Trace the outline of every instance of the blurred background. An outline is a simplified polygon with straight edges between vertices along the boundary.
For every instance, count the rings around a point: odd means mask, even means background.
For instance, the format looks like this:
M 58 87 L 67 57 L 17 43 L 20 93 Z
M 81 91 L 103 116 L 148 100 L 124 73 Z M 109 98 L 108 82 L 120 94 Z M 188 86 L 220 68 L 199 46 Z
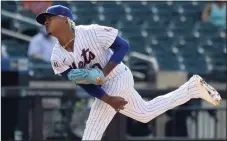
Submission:
M 74 15 L 74 20 L 76 24 L 97 24 L 109 26 L 119 29 L 119 35 L 123 37 L 130 43 L 131 47 L 124 61 L 131 69 L 133 73 L 135 81 L 135 87 L 144 98 L 149 100 L 155 97 L 169 92 L 175 89 L 185 82 L 195 73 L 200 75 L 220 92 L 223 99 L 222 105 L 217 108 L 201 100 L 193 100 L 181 106 L 167 112 L 163 114 L 146 124 L 141 123 L 126 117 L 117 114 L 109 126 L 104 135 L 103 140 L 113 139 L 118 140 L 156 140 L 160 139 L 169 140 L 188 140 L 192 139 L 197 140 L 207 139 L 216 140 L 221 139 L 226 140 L 226 84 L 227 80 L 226 71 L 226 3 L 220 1 L 208 2 L 190 1 L 186 2 L 174 1 L 163 2 L 147 1 L 136 1 L 132 2 L 124 1 L 46 1 L 1 1 L 1 71 L 2 83 L 1 95 L 2 111 L 1 134 L 2 140 L 55 140 L 59 139 L 64 140 L 80 140 L 82 136 L 91 105 L 94 99 L 82 90 L 71 83 L 62 79 L 54 74 L 49 61 L 53 45 L 55 44 L 56 39 L 47 35 L 45 29 L 36 23 L 35 18 L 37 14 L 46 10 L 48 6 L 59 4 L 69 7 Z

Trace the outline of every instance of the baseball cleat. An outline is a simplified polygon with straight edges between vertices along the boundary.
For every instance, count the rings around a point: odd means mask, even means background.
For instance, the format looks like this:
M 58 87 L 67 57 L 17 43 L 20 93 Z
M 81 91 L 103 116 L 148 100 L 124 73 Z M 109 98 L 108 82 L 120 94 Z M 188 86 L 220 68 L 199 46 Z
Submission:
M 198 81 L 199 82 L 201 87 L 200 92 L 201 90 L 200 94 L 200 98 L 201 98 L 212 104 L 216 106 L 220 106 L 221 102 L 221 100 L 222 100 L 220 95 L 213 87 L 208 84 L 198 75 L 193 75 Z

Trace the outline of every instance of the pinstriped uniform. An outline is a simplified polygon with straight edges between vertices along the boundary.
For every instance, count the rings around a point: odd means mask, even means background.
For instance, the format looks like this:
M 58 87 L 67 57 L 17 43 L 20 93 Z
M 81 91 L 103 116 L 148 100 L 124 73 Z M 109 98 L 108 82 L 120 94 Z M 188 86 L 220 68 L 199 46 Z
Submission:
M 97 25 L 91 25 L 87 26 L 79 25 L 81 26 L 76 26 L 75 34 L 74 47 L 74 52 L 70 52 L 66 51 L 58 42 L 53 49 L 51 59 L 52 66 L 56 75 L 63 72 L 69 68 L 72 63 L 75 63 L 76 67 L 79 68 L 90 68 L 95 64 L 99 64 L 102 69 L 108 62 L 113 53 L 111 49 L 109 49 L 109 48 L 114 41 L 118 33 L 118 30 L 110 27 L 101 26 Z M 123 72 L 124 70 L 125 65 L 121 62 L 105 79 L 109 79 L 113 78 Z M 88 58 L 91 53 L 96 57 L 94 57 L 88 61 L 85 60 L 84 56 L 82 56 L 83 52 L 83 50 L 86 51 L 86 58 Z
M 119 112 L 123 114 L 136 120 L 141 122 L 146 123 L 168 110 L 185 103 L 192 98 L 198 98 L 198 94 L 199 90 L 198 84 L 192 79 L 191 79 L 180 87 L 174 91 L 162 96 L 157 97 L 151 101 L 147 101 L 143 100 L 141 96 L 137 92 L 134 88 L 134 82 L 132 74 L 129 68 L 122 63 L 121 63 L 107 76 L 107 80 L 102 86 L 106 93 L 110 95 L 116 96 L 120 96 L 126 99 L 128 103 L 125 107 L 125 109 Z M 56 74 L 63 72 L 71 67 L 78 68 L 89 68 L 98 63 L 102 69 L 106 65 L 110 58 L 113 53 L 109 48 L 115 39 L 118 33 L 118 30 L 113 28 L 103 26 L 95 25 L 89 25 L 87 26 L 77 26 L 75 32 L 74 48 L 74 52 L 68 52 L 58 44 L 54 47 L 51 59 L 52 66 Z M 92 106 L 88 119 L 86 123 L 86 126 L 82 140 L 101 140 L 102 136 L 108 125 L 113 118 L 116 113 L 114 109 L 109 105 L 98 99 L 96 99 Z

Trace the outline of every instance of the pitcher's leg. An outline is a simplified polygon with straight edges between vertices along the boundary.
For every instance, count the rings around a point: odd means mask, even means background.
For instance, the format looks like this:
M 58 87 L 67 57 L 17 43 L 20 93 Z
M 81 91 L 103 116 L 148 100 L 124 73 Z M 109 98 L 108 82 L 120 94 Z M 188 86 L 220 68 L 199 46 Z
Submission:
M 121 113 L 125 115 L 141 122 L 146 123 L 163 113 L 170 109 L 174 108 L 185 103 L 191 99 L 192 98 L 198 98 L 198 97 L 200 90 L 197 80 L 191 79 L 190 80 L 177 89 L 176 90 L 164 95 L 160 96 L 157 97 L 149 101 L 147 101 L 143 100 L 136 90 L 133 89 L 132 92 L 127 100 L 129 101 L 124 110 L 120 111 Z
M 100 100 L 96 99 L 92 106 L 88 119 L 86 123 L 86 127 L 84 132 L 82 140 L 101 140 L 102 137 L 104 132 L 116 113 L 114 109 L 112 107 Z
M 87 121 L 86 126 L 82 140 L 101 140 L 103 134 L 110 122 L 113 118 L 116 113 L 116 112 L 112 107 L 100 100 L 96 99 L 92 107 L 89 117 Z M 127 95 L 125 94 L 128 92 L 129 88 L 131 88 L 133 84 L 133 78 L 129 70 L 128 69 L 129 73 L 127 73 L 127 71 L 123 73 L 121 77 L 117 77 L 107 81 L 102 85 L 102 89 L 108 94 L 112 96 L 120 96 L 124 98 L 126 98 Z

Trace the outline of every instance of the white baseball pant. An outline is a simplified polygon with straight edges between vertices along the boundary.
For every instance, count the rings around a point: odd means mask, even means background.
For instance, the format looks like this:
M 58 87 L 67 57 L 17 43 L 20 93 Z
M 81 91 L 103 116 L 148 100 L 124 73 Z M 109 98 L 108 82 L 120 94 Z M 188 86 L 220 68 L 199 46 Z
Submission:
M 174 108 L 187 102 L 192 98 L 198 98 L 199 88 L 195 81 L 191 79 L 177 89 L 169 93 L 155 98 L 149 101 L 142 100 L 142 98 L 134 88 L 134 83 L 133 76 L 130 70 L 128 69 L 123 73 L 117 77 L 113 79 L 106 82 L 102 87 L 107 94 L 115 96 L 120 96 L 124 98 L 128 103 L 125 107 L 125 109 L 120 111 L 124 115 L 141 122 L 146 123 L 150 121 L 154 118 L 165 112 L 170 109 Z M 96 99 L 92 106 L 88 119 L 86 123 L 86 127 L 83 135 L 82 140 L 101 140 L 102 136 L 108 125 L 113 118 L 116 112 L 111 106 L 98 99 Z

